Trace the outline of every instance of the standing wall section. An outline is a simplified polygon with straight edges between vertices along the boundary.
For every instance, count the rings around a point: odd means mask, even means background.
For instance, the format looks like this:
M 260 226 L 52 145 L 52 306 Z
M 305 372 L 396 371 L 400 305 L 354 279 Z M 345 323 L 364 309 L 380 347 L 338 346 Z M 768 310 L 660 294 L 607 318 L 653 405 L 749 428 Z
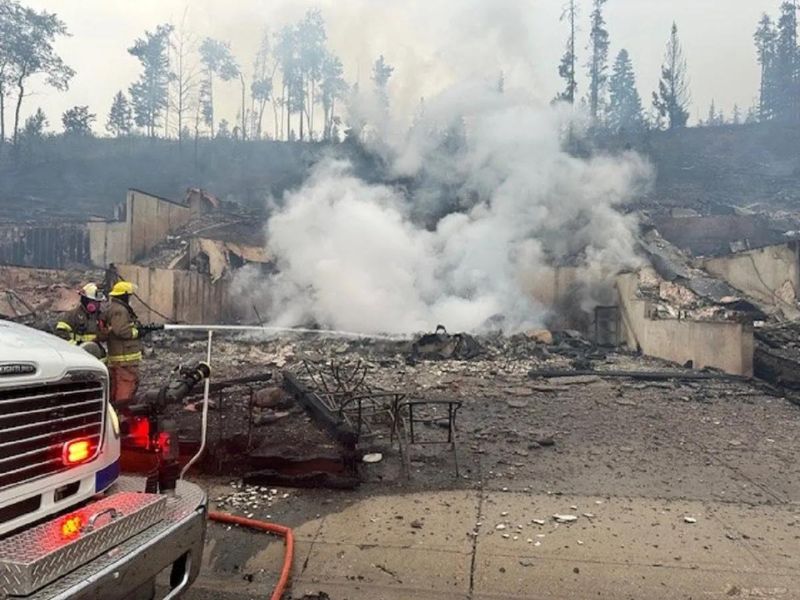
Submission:
M 146 304 L 134 300 L 134 307 L 141 321 L 154 323 L 175 322 L 191 324 L 210 324 L 223 322 L 228 316 L 228 282 L 224 280 L 212 282 L 210 277 L 196 272 L 145 267 L 134 265 L 118 265 L 119 275 L 138 286 L 137 294 Z
M 166 238 L 168 234 L 186 225 L 191 217 L 191 209 L 186 205 L 162 198 L 136 190 L 129 190 L 127 200 L 127 220 L 129 224 L 130 250 L 130 260 L 135 261 L 143 257 L 154 247 Z
M 731 321 L 700 321 L 673 319 L 652 319 L 648 317 L 647 301 L 637 297 L 638 274 L 621 274 L 617 279 L 623 334 L 630 348 L 639 350 L 644 354 L 682 364 L 691 361 L 695 369 L 712 367 L 734 375 L 752 376 L 754 347 L 752 325 Z
M 784 244 L 776 245 L 705 260 L 703 266 L 705 270 L 717 278 L 722 279 L 741 292 L 757 301 L 769 312 L 769 308 L 782 312 L 787 318 L 800 319 L 800 310 L 797 303 L 800 286 L 800 245 L 796 241 Z

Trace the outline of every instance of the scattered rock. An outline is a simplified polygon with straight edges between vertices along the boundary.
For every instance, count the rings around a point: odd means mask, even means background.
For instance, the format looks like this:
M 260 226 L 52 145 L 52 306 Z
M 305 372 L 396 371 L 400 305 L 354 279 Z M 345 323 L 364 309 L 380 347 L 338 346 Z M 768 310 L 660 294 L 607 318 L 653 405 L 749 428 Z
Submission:
M 258 390 L 254 393 L 253 400 L 254 406 L 261 408 L 273 408 L 271 409 L 285 408 L 294 404 L 291 398 L 281 387 L 267 387 Z
M 554 520 L 559 523 L 571 523 L 575 522 L 579 518 L 575 515 L 565 514 L 556 514 L 552 516 Z
M 383 458 L 383 455 L 380 453 L 371 453 L 363 455 L 362 459 L 363 463 L 372 464 L 380 462 Z
M 416 529 L 422 529 L 423 525 L 422 521 L 414 519 L 410 524 L 411 528 Z
M 534 562 L 532 560 L 528 559 L 519 559 L 519 564 L 524 567 L 530 567 L 534 566 Z
M 526 408 L 529 404 L 528 400 L 520 399 L 511 399 L 506 401 L 509 407 L 517 409 Z
M 697 519 L 692 517 L 686 516 L 684 518 L 684 522 L 688 524 L 693 524 L 697 523 Z

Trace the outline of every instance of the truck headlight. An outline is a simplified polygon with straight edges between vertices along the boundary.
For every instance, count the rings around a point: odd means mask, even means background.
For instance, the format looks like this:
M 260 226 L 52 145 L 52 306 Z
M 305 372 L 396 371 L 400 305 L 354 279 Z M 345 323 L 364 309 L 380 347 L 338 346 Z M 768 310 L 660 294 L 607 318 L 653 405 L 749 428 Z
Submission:
M 112 426 L 112 428 L 116 438 L 119 439 L 120 435 L 120 425 L 117 413 L 116 412 L 113 407 L 109 404 L 108 406 L 109 416 Z

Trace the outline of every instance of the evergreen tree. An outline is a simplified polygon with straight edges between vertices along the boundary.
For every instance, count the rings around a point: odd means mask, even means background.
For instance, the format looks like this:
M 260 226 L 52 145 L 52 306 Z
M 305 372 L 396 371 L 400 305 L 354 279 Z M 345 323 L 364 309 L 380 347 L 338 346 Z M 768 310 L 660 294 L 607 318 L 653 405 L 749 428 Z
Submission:
M 231 139 L 233 136 L 229 123 L 226 119 L 222 119 L 219 123 L 216 133 L 216 137 L 219 139 Z
M 717 115 L 715 105 L 715 101 L 716 100 L 712 99 L 709 110 L 708 117 L 706 124 L 709 127 L 717 125 Z
M 633 66 L 627 49 L 621 49 L 615 61 L 609 85 L 610 95 L 610 101 L 608 115 L 608 124 L 612 131 L 616 132 L 625 131 L 629 132 L 641 131 L 645 126 L 640 95 L 637 89 Z
M 598 119 L 600 109 L 605 100 L 605 94 L 608 77 L 607 73 L 608 67 L 609 36 L 603 14 L 603 7 L 607 0 L 594 0 L 594 6 L 591 14 L 590 51 L 591 56 L 588 64 L 590 92 L 589 100 L 591 114 L 594 120 Z
M 738 104 L 734 104 L 731 123 L 734 125 L 738 125 L 742 124 L 741 111 L 739 107 Z
M 148 137 L 155 137 L 156 131 L 159 126 L 161 117 L 168 105 L 168 93 L 169 85 L 175 76 L 170 72 L 168 51 L 170 36 L 174 28 L 170 25 L 166 24 L 158 26 L 154 32 L 146 31 L 143 38 L 138 38 L 128 52 L 140 61 L 143 71 L 138 81 L 132 84 L 129 89 L 136 125 L 144 128 Z
M 773 21 L 768 15 L 764 13 L 754 36 L 761 73 L 758 108 L 758 116 L 760 121 L 767 121 L 774 115 L 775 107 L 775 95 L 776 83 L 775 78 L 777 33 Z
M 230 49 L 230 44 L 210 38 L 205 38 L 200 47 L 201 60 L 205 68 L 205 78 L 201 85 L 201 91 L 202 109 L 205 122 L 211 129 L 211 135 L 214 136 L 214 77 L 218 76 L 221 81 L 229 81 L 240 76 L 240 69 Z
M 62 116 L 62 122 L 65 135 L 72 135 L 91 136 L 93 132 L 91 128 L 92 123 L 96 120 L 96 114 L 90 113 L 87 105 L 73 107 L 64 112 Z
M 336 118 L 336 101 L 344 97 L 348 89 L 348 87 L 343 77 L 343 66 L 341 60 L 337 57 L 327 52 L 322 67 L 322 78 L 320 86 L 321 98 L 323 109 L 324 124 L 323 131 L 323 139 L 327 141 L 333 139 L 333 129 Z
M 388 112 L 388 83 L 394 71 L 394 67 L 390 66 L 385 60 L 383 55 L 380 55 L 373 65 L 372 79 L 375 85 L 376 91 L 382 107 Z
M 556 96 L 556 100 L 565 101 L 571 104 L 574 104 L 577 92 L 576 71 L 576 49 L 577 17 L 577 9 L 576 0 L 568 0 L 561 16 L 561 21 L 567 20 L 569 25 L 569 35 L 567 41 L 565 54 L 563 55 L 558 71 L 561 78 L 565 80 L 566 84 L 565 90 Z
M 133 129 L 133 118 L 130 104 L 121 90 L 114 97 L 105 129 L 115 137 L 120 137 L 130 135 Z
M 666 118 L 668 129 L 682 128 L 686 126 L 689 115 L 688 109 L 690 102 L 689 86 L 686 60 L 678 36 L 677 24 L 673 22 L 662 68 L 658 91 L 653 93 L 653 104 L 662 119 Z
M 795 1 L 785 2 L 781 5 L 781 15 L 778 22 L 777 29 L 774 78 L 775 84 L 775 118 L 785 121 L 797 121 L 800 117 L 800 89 L 798 89 L 798 63 L 797 8 Z
M 48 125 L 48 121 L 45 114 L 41 108 L 37 108 L 36 112 L 27 118 L 23 126 L 22 135 L 24 139 L 36 139 L 44 137 L 44 131 Z
M 753 124 L 759 122 L 759 110 L 755 104 L 749 108 L 744 122 L 746 124 Z

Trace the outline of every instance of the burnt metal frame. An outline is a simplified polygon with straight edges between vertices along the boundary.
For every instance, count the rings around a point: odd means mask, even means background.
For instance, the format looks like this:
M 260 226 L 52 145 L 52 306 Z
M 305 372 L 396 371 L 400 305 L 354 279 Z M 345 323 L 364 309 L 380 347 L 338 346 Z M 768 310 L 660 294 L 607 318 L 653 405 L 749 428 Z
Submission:
M 396 434 L 405 474 L 410 479 L 410 460 L 409 445 L 449 445 L 454 456 L 455 474 L 459 477 L 459 470 L 456 431 L 456 416 L 463 403 L 456 400 L 429 400 L 409 398 L 410 394 L 404 391 L 392 391 L 374 390 L 365 382 L 369 367 L 360 360 L 352 367 L 329 362 L 324 368 L 304 360 L 304 368 L 316 391 L 305 388 L 305 393 L 312 396 L 317 410 L 324 408 L 329 415 L 329 419 L 337 421 L 339 426 L 347 429 L 357 442 L 366 431 L 372 432 L 372 418 L 382 415 L 389 417 L 390 441 L 392 445 Z M 419 440 L 414 425 L 433 423 L 434 419 L 428 417 L 422 418 L 415 417 L 415 407 L 430 406 L 447 406 L 447 440 Z M 289 386 L 294 388 L 300 383 L 293 375 Z M 408 410 L 407 418 L 403 413 Z
M 462 407 L 463 402 L 455 400 L 401 400 L 396 403 L 394 408 L 395 416 L 390 440 L 397 433 L 399 448 L 407 477 L 410 478 L 410 458 L 409 445 L 450 445 L 454 457 L 455 475 L 459 477 L 459 469 L 456 430 L 456 418 L 458 410 Z M 447 416 L 448 420 L 447 435 L 447 440 L 416 440 L 414 424 L 430 424 L 437 421 L 431 418 L 414 418 L 414 408 L 418 406 L 434 406 L 436 405 L 446 405 L 448 412 Z M 401 425 L 408 439 L 404 449 L 399 429 Z M 408 418 L 404 419 L 401 413 L 408 408 Z

